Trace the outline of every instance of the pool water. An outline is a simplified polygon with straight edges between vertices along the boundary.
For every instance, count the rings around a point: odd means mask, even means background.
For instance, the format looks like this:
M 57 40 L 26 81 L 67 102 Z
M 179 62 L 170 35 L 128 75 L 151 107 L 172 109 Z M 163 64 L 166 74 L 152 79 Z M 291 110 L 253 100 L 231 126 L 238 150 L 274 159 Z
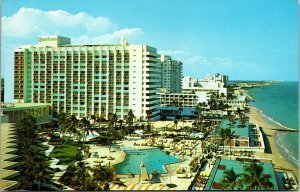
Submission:
M 136 174 L 140 174 L 140 165 L 141 161 L 143 162 L 147 169 L 147 173 L 151 173 L 155 170 L 160 173 L 166 173 L 166 171 L 163 166 L 165 164 L 180 162 L 180 160 L 172 155 L 168 155 L 163 151 L 159 149 L 155 148 L 155 149 L 133 150 L 129 150 L 125 151 L 127 155 L 126 156 L 125 161 L 122 162 L 116 165 L 115 166 L 116 172 L 119 174 L 127 174 L 131 173 Z

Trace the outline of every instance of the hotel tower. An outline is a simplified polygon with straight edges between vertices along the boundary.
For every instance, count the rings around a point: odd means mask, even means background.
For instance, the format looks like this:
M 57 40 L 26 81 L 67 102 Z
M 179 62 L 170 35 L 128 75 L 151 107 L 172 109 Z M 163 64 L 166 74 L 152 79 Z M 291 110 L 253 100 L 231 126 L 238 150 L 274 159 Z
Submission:
M 78 117 L 94 114 L 98 116 L 102 114 L 106 115 L 110 112 L 116 113 L 120 119 L 124 119 L 131 108 L 137 119 L 145 119 L 149 110 L 154 118 L 160 112 L 156 109 L 159 104 L 159 99 L 157 93 L 162 86 L 161 79 L 161 65 L 160 56 L 155 48 L 145 45 L 136 45 L 128 44 L 123 37 L 120 44 L 72 45 L 70 38 L 58 36 L 40 36 L 37 45 L 28 45 L 15 49 L 15 68 L 14 97 L 17 102 L 47 103 L 51 104 L 53 112 L 63 112 L 74 114 Z

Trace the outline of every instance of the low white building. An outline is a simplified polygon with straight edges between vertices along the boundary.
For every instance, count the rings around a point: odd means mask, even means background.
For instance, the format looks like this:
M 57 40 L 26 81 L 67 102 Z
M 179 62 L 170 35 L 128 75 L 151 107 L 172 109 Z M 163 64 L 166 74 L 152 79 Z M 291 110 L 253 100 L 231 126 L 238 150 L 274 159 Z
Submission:
M 246 96 L 240 96 L 235 99 L 227 100 L 223 100 L 224 104 L 230 105 L 229 106 L 229 108 L 227 109 L 233 110 L 237 110 L 239 108 L 242 110 L 244 110 L 246 106 Z
M 228 76 L 219 74 L 214 74 L 216 75 L 206 75 L 204 80 L 199 80 L 198 78 L 194 78 L 187 76 L 183 78 L 182 86 L 182 90 L 185 91 L 204 92 L 214 92 L 218 94 L 219 94 L 223 93 L 226 97 L 227 93 L 227 88 L 226 88 L 228 81 Z

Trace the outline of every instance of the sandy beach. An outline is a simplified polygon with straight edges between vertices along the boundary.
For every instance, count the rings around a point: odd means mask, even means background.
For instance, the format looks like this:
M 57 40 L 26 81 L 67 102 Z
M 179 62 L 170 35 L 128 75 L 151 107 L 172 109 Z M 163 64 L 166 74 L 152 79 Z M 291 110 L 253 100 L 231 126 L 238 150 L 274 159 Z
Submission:
M 256 156 L 264 158 L 271 158 L 274 165 L 274 168 L 282 168 L 292 170 L 297 178 L 297 180 L 299 180 L 298 176 L 299 172 L 298 167 L 297 167 L 288 161 L 288 160 L 281 156 L 279 149 L 276 147 L 275 142 L 275 137 L 277 133 L 277 131 L 269 124 L 262 118 L 259 112 L 255 107 L 249 106 L 250 110 L 249 116 L 250 120 L 250 122 L 258 124 L 262 129 L 263 130 L 264 138 L 268 140 L 265 140 L 266 149 L 266 153 L 256 153 Z

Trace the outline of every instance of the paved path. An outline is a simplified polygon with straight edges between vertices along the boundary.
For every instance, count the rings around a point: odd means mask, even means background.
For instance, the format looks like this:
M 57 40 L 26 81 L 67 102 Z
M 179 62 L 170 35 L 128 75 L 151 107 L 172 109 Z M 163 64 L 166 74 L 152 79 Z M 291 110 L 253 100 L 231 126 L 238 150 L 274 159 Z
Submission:
M 68 166 L 69 165 L 57 165 L 57 164 L 59 161 L 60 160 L 56 158 L 52 158 L 50 161 L 50 167 L 54 169 L 59 168 L 60 170 L 59 172 L 55 172 L 54 175 L 54 176 L 51 180 L 52 182 L 63 186 L 63 190 L 75 190 L 59 182 L 58 181 L 59 178 L 65 173 Z M 49 149 L 45 151 L 45 155 L 49 157 L 50 154 L 54 148 L 54 146 L 49 144 L 48 145 L 48 141 L 46 142 L 41 143 L 49 147 Z

